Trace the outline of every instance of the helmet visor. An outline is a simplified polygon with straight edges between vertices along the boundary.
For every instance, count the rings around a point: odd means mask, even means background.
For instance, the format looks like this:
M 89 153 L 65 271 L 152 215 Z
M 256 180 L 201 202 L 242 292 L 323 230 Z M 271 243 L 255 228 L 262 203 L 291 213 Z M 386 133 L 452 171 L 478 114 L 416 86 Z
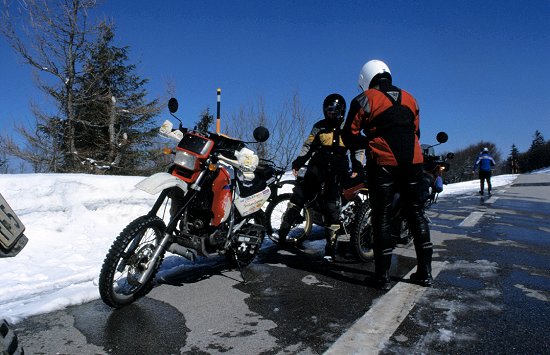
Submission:
M 325 110 L 325 114 L 327 118 L 335 119 L 340 117 L 341 115 L 341 107 L 339 103 L 338 102 L 334 102 L 326 107 Z

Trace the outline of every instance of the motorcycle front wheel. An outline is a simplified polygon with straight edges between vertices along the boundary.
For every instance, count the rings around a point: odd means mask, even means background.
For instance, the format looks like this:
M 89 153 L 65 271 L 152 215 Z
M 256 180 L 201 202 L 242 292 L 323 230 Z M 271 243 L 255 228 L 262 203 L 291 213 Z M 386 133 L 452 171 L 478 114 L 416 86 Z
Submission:
M 148 278 L 142 284 L 138 281 L 152 261 L 152 257 L 163 236 L 166 226 L 162 219 L 156 216 L 142 216 L 130 223 L 120 234 L 113 243 L 104 261 L 99 278 L 99 289 L 102 300 L 111 307 L 118 308 L 127 305 L 144 296 L 153 288 L 153 282 L 164 256 L 163 250 Z
M 366 262 L 372 261 L 374 257 L 373 246 L 373 235 L 371 217 L 371 209 L 368 200 L 363 202 L 352 223 L 352 227 L 350 239 L 351 244 L 357 256 L 361 261 Z
M 274 243 L 279 244 L 278 233 L 285 211 L 286 212 L 292 193 L 286 193 L 278 196 L 271 201 L 266 208 L 267 228 L 267 232 L 269 237 Z M 286 241 L 294 240 L 296 244 L 303 242 L 310 234 L 312 227 L 311 215 L 308 209 L 303 208 L 300 215 L 291 228 Z

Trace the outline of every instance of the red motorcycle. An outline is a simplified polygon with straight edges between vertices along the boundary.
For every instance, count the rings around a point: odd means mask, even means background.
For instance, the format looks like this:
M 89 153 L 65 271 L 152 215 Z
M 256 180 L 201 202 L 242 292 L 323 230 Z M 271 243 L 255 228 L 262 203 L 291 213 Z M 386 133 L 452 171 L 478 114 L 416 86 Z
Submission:
M 356 214 L 367 201 L 367 188 L 362 177 L 348 178 L 343 184 L 343 189 L 340 201 L 339 212 L 339 221 L 343 228 L 342 234 L 351 235 L 354 228 L 353 222 Z M 324 189 L 322 189 L 312 200 L 307 202 L 301 212 L 301 214 L 294 223 L 287 237 L 287 241 L 291 241 L 295 244 L 300 244 L 310 236 L 314 224 L 324 227 L 329 227 L 325 224 L 323 211 L 325 207 Z M 266 207 L 266 211 L 268 235 L 273 242 L 278 244 L 280 239 L 272 237 L 277 233 L 291 197 L 293 193 L 283 193 L 274 198 Z M 303 180 L 303 174 L 308 167 L 301 168 L 301 170 L 294 184 L 300 184 Z
M 161 134 L 179 141 L 174 151 L 174 161 L 168 172 L 155 174 L 136 184 L 137 188 L 151 194 L 160 194 L 149 213 L 132 221 L 114 241 L 104 261 L 99 278 L 99 289 L 102 300 L 109 306 L 118 308 L 131 303 L 147 294 L 152 289 L 154 279 L 166 251 L 180 255 L 193 261 L 198 257 L 224 255 L 231 265 L 236 265 L 242 273 L 241 267 L 251 263 L 259 250 L 265 235 L 265 215 L 261 208 L 270 196 L 271 190 L 266 182 L 272 177 L 273 169 L 266 169 L 259 165 L 259 157 L 245 144 L 267 141 L 270 132 L 262 126 L 254 130 L 255 142 L 245 142 L 216 133 L 188 130 L 179 125 L 179 129 L 173 131 L 171 122 L 167 121 L 160 130 Z M 179 106 L 177 100 L 173 98 L 168 102 L 171 115 L 179 120 L 174 114 Z M 170 216 L 165 216 L 165 211 L 170 207 Z

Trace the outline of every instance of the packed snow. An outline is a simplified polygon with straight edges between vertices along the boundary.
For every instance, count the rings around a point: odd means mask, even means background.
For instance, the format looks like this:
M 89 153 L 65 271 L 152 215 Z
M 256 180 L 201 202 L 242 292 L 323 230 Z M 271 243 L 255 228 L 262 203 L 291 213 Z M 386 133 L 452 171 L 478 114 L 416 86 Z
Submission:
M 17 175 L 0 175 L 0 192 L 26 226 L 25 234 L 29 240 L 27 245 L 15 258 L 0 258 L 0 318 L 5 318 L 11 323 L 16 323 L 30 316 L 50 312 L 94 300 L 99 298 L 98 275 L 104 258 L 114 239 L 130 221 L 148 212 L 156 197 L 136 189 L 134 185 L 143 177 L 103 176 L 79 174 L 21 174 Z M 467 182 L 446 185 L 440 199 L 450 195 L 475 192 L 479 189 L 478 179 Z M 511 184 L 518 175 L 493 176 L 493 187 Z M 266 239 L 265 243 L 272 243 Z

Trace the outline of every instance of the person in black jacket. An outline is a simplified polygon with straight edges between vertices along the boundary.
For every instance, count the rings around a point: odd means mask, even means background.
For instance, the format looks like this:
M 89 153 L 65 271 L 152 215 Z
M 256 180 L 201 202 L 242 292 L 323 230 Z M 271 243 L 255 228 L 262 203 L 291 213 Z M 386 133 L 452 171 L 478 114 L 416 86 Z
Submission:
M 288 208 L 284 215 L 278 234 L 280 246 L 289 243 L 287 236 L 292 226 L 295 222 L 306 202 L 312 200 L 321 190 L 323 186 L 326 203 L 324 214 L 325 224 L 329 226 L 326 235 L 325 260 L 330 262 L 334 260 L 334 246 L 337 233 L 340 227 L 339 220 L 339 205 L 343 179 L 349 174 L 349 160 L 347 154 L 348 149 L 344 145 L 341 136 L 341 131 L 346 109 L 346 102 L 341 95 L 334 93 L 326 97 L 323 103 L 324 119 L 315 123 L 301 150 L 300 154 L 292 163 L 293 174 L 297 176 L 299 170 L 309 161 L 303 181 L 295 186 Z

